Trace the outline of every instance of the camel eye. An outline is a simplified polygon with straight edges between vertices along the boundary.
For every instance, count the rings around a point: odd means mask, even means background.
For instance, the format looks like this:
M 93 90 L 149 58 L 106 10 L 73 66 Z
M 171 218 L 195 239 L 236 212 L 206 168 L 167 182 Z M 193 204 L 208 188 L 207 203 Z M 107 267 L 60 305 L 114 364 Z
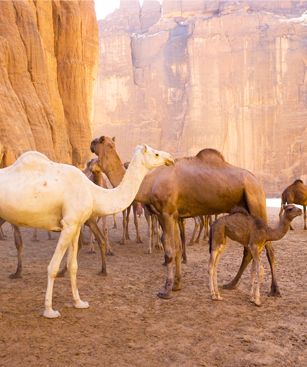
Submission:
M 154 155 L 157 157 L 159 157 L 159 154 L 157 153 Z

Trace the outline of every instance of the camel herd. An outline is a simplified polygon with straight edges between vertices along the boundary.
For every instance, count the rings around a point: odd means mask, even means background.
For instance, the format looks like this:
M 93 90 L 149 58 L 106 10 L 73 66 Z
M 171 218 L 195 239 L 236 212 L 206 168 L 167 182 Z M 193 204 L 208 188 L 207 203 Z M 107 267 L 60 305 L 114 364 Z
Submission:
M 82 226 L 87 224 L 98 242 L 101 256 L 101 273 L 106 274 L 106 254 L 113 254 L 109 241 L 105 216 L 123 211 L 123 231 L 122 244 L 129 238 L 128 226 L 129 212 L 133 207 L 138 243 L 142 241 L 138 229 L 138 218 L 143 208 L 148 221 L 149 235 L 148 253 L 152 253 L 152 246 L 159 244 L 160 229 L 166 269 L 166 279 L 157 296 L 168 300 L 173 292 L 181 289 L 181 263 L 187 261 L 184 219 L 194 217 L 204 227 L 204 215 L 207 223 L 209 216 L 230 213 L 219 218 L 210 226 L 209 241 L 210 246 L 209 285 L 212 299 L 221 300 L 217 284 L 217 265 L 227 237 L 241 243 L 244 248 L 242 262 L 237 274 L 231 282 L 223 287 L 235 288 L 249 262 L 253 259 L 251 299 L 256 305 L 260 305 L 260 252 L 265 247 L 272 274 L 271 295 L 280 296 L 275 271 L 275 258 L 271 241 L 278 240 L 284 236 L 294 218 L 303 212 L 292 204 L 304 205 L 304 230 L 306 225 L 307 186 L 298 179 L 283 192 L 279 225 L 274 230 L 267 225 L 266 204 L 265 194 L 260 183 L 253 174 L 246 170 L 229 164 L 219 152 L 213 149 L 203 149 L 195 156 L 173 160 L 170 154 L 156 150 L 146 145 L 137 146 L 129 165 L 124 165 L 117 152 L 114 138 L 102 136 L 91 141 L 90 149 L 98 157 L 88 162 L 84 172 L 70 165 L 55 163 L 42 154 L 34 151 L 24 153 L 10 166 L 0 169 L 0 227 L 6 221 L 12 224 L 18 256 L 17 270 L 11 277 L 20 277 L 22 270 L 22 240 L 19 227 L 25 226 L 61 232 L 55 251 L 49 264 L 44 316 L 48 318 L 56 318 L 61 314 L 52 307 L 53 284 L 56 276 L 63 275 L 68 268 L 70 276 L 73 299 L 75 308 L 88 308 L 88 303 L 81 300 L 77 286 L 77 256 L 79 245 L 82 241 Z M 60 272 L 60 263 L 68 249 L 67 264 Z M 104 175 L 108 178 L 113 188 L 108 190 Z M 98 220 L 102 221 L 101 230 L 98 225 Z

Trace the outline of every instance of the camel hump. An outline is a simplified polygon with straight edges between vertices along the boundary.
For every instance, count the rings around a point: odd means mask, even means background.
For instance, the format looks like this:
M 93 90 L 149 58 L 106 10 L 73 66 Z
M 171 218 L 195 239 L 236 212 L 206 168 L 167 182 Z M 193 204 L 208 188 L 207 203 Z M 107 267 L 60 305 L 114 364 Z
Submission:
M 221 161 L 225 162 L 224 156 L 217 150 L 212 148 L 205 148 L 197 153 L 196 157 L 202 160 L 206 161 L 210 160 L 209 161 L 215 160 L 220 162 Z
M 47 162 L 51 162 L 47 156 L 39 152 L 35 151 L 28 151 L 20 155 L 20 156 L 11 167 L 31 167 L 36 168 Z
M 297 184 L 299 183 L 304 184 L 303 180 L 299 179 L 297 179 L 293 182 L 293 186 L 295 184 Z
M 242 207 L 236 206 L 231 209 L 229 214 L 234 214 L 238 213 L 248 216 L 250 215 L 248 211 L 244 208 Z

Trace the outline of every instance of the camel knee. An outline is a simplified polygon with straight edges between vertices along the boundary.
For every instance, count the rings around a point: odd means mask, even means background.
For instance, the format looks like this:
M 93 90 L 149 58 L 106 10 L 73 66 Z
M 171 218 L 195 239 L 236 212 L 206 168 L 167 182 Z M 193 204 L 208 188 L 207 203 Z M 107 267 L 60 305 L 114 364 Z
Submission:
M 48 277 L 52 279 L 55 279 L 57 276 L 57 272 L 58 274 L 59 267 L 56 267 L 56 268 L 49 265 L 47 269 Z
M 69 264 L 69 271 L 71 275 L 73 275 L 77 274 L 78 269 L 78 265 L 76 264 Z
M 173 257 L 169 254 L 167 253 L 166 252 L 164 256 L 165 258 L 165 263 L 166 265 L 171 263 L 173 261 Z

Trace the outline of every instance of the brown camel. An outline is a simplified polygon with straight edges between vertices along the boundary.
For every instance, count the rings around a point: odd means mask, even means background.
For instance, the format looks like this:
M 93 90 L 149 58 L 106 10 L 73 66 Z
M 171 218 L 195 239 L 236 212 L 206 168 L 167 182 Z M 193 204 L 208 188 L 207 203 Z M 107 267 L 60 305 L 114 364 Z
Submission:
M 209 242 L 210 246 L 209 273 L 209 284 L 212 300 L 221 300 L 222 298 L 219 293 L 217 279 L 217 268 L 220 256 L 226 245 L 226 237 L 238 242 L 250 251 L 253 257 L 252 276 L 251 301 L 259 307 L 261 303 L 260 298 L 260 254 L 267 241 L 277 241 L 284 237 L 288 230 L 291 222 L 294 218 L 302 214 L 302 210 L 292 205 L 284 206 L 284 211 L 280 218 L 279 222 L 276 228 L 271 228 L 259 218 L 249 214 L 244 208 L 235 208 L 231 210 L 230 214 L 223 217 L 214 222 L 210 229 Z
M 281 198 L 281 204 L 280 215 L 282 214 L 283 208 L 286 204 L 296 204 L 301 205 L 303 206 L 304 216 L 304 230 L 307 230 L 306 221 L 306 217 L 307 195 L 307 185 L 304 185 L 303 181 L 299 179 L 297 179 L 283 191 Z M 290 224 L 290 229 L 293 230 L 292 226 Z
M 180 223 L 179 219 L 204 215 L 227 213 L 235 206 L 245 207 L 250 213 L 267 221 L 265 195 L 261 185 L 253 174 L 246 170 L 233 166 L 225 161 L 221 153 L 213 149 L 203 149 L 194 157 L 178 159 L 172 167 L 159 167 L 145 176 L 135 199 L 146 205 L 153 213 L 157 214 L 163 233 L 162 238 L 165 254 L 165 262 L 167 266 L 167 276 L 165 284 L 157 296 L 163 298 L 170 298 L 172 289 L 178 291 L 181 287 L 181 246 L 176 222 Z M 93 140 L 91 144 L 91 149 L 99 158 L 99 162 L 103 170 L 111 181 L 115 176 L 120 182 L 123 173 L 121 168 L 122 164 L 116 151 L 114 142 L 111 138 L 102 136 Z M 267 242 L 266 246 L 267 254 L 271 269 L 272 276 L 271 295 L 280 295 L 276 279 L 274 253 L 271 243 Z M 238 272 L 234 279 L 225 287 L 234 288 L 237 284 L 246 267 L 252 258 L 251 252 L 245 246 L 242 262 Z M 174 258 L 176 270 L 174 278 L 173 269 Z
M 118 155 L 116 161 L 113 161 L 112 157 L 105 157 L 106 165 L 104 166 L 100 164 L 102 170 L 106 175 L 111 183 L 113 187 L 117 187 L 121 182 L 123 177 L 124 177 L 126 170 L 124 166 L 119 157 Z M 125 244 L 126 243 L 127 227 L 127 219 L 126 208 L 123 212 L 123 220 L 122 224 L 123 228 L 123 233 L 122 238 L 120 242 L 121 244 Z M 109 143 L 113 145 L 115 141 L 115 137 L 111 138 L 113 139 L 109 138 Z M 93 141 L 90 148 L 93 153 L 94 153 L 93 146 Z M 113 167 L 116 167 L 116 170 L 113 169 Z

